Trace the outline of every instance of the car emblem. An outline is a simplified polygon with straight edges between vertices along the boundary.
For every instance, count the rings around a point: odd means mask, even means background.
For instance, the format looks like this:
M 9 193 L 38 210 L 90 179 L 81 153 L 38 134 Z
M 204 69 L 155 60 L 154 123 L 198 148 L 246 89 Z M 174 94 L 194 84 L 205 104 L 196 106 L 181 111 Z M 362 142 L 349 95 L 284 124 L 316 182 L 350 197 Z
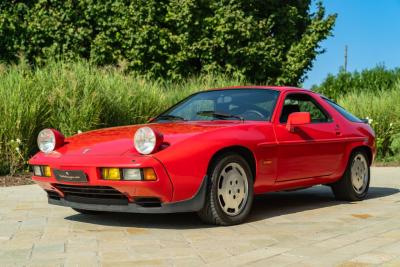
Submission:
M 83 150 L 82 154 L 85 154 L 90 151 L 90 148 L 87 148 Z
M 69 172 L 66 172 L 66 175 L 69 176 Z

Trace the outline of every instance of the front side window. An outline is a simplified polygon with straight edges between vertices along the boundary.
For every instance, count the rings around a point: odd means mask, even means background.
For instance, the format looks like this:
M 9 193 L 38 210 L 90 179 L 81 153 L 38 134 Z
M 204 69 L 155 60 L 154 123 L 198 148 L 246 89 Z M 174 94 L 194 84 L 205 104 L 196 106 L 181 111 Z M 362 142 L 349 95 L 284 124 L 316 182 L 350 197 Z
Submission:
M 288 118 L 291 113 L 298 112 L 309 112 L 311 116 L 311 122 L 315 123 L 324 122 L 330 122 L 330 117 L 326 111 L 322 109 L 312 97 L 307 94 L 289 94 L 285 99 L 284 105 L 281 113 L 280 120 L 281 123 L 286 123 Z
M 191 96 L 159 116 L 154 120 L 158 122 L 163 121 L 180 120 L 191 121 L 214 120 L 241 120 L 270 121 L 279 93 L 278 91 L 266 89 L 227 89 L 225 90 L 218 90 L 201 92 Z

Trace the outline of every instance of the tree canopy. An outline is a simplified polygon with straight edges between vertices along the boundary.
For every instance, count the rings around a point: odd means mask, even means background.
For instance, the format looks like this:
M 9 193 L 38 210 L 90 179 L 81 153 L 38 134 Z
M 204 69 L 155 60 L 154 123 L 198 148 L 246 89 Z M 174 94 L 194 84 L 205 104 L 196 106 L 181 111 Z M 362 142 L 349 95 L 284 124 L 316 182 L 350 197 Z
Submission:
M 92 0 L 10 0 L 0 2 L 0 61 L 16 62 L 20 53 L 31 63 L 35 65 L 45 64 L 49 58 L 74 59 L 78 57 L 87 59 L 99 65 L 119 64 L 124 63 L 129 70 L 156 78 L 179 79 L 206 72 L 222 72 L 245 78 L 256 83 L 297 85 L 302 82 L 315 57 L 324 51 L 320 46 L 321 41 L 330 35 L 335 22 L 336 15 L 326 15 L 322 3 L 316 3 L 315 13 L 310 11 L 311 0 L 103 0 L 96 1 Z

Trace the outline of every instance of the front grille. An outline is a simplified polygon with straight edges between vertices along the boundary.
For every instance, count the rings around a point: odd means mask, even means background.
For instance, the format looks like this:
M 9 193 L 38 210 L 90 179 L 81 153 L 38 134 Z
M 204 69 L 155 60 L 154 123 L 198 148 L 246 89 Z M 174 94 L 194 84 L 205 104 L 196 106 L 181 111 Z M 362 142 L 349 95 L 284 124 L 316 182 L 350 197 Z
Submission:
M 128 198 L 123 194 L 117 190 L 111 187 L 105 186 L 89 186 L 73 185 L 57 184 L 53 185 L 64 194 L 67 201 L 82 203 L 91 204 L 119 205 L 128 205 Z

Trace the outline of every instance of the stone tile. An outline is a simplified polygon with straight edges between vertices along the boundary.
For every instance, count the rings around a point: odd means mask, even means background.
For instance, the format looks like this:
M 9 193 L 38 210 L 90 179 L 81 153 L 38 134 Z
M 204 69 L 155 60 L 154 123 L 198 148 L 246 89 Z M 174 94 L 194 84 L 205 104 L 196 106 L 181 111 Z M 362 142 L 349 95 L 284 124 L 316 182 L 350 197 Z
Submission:
M 0 266 L 219 266 L 330 266 L 400 266 L 400 194 L 394 190 L 400 188 L 400 168 L 372 168 L 371 197 L 362 202 L 346 203 L 334 201 L 329 188 L 320 186 L 297 192 L 268 194 L 256 202 L 249 221 L 241 225 L 229 227 L 217 227 L 205 225 L 193 220 L 194 215 L 131 215 L 117 214 L 101 216 L 89 216 L 81 215 L 68 208 L 48 205 L 45 193 L 35 185 L 4 188 L 0 188 Z

